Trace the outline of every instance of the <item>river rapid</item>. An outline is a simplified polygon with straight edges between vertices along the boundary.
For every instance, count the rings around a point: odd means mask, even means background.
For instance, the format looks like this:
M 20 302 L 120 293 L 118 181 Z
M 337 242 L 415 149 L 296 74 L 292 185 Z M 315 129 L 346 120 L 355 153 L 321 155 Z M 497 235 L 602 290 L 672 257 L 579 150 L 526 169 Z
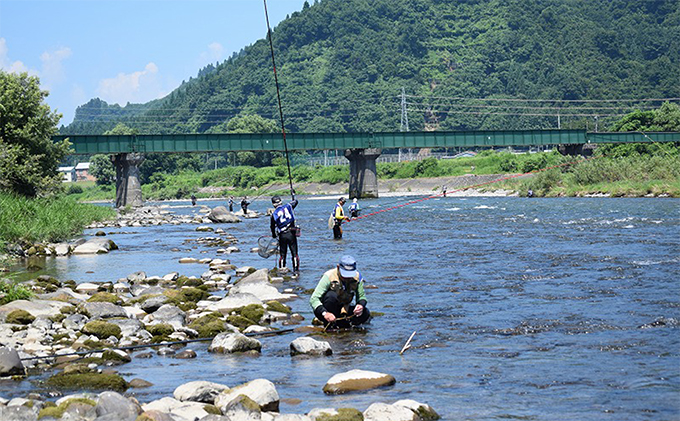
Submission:
M 288 345 L 300 333 L 264 338 L 260 357 L 208 354 L 206 344 L 190 344 L 199 357 L 190 361 L 158 356 L 135 360 L 118 368 L 125 379 L 143 378 L 155 386 L 127 391 L 143 402 L 171 395 L 175 387 L 191 380 L 208 380 L 232 386 L 261 377 L 274 382 L 282 399 L 282 413 L 303 413 L 315 407 L 352 407 L 363 410 L 374 402 L 390 402 L 407 398 L 430 404 L 446 420 L 486 420 L 509 419 L 542 420 L 667 420 L 680 418 L 680 200 L 676 199 L 449 197 L 424 201 L 348 223 L 342 240 L 334 241 L 326 222 L 336 200 L 302 198 L 296 212 L 303 233 L 300 239 L 301 277 L 284 285 L 296 289 L 302 298 L 288 303 L 309 322 L 313 316 L 304 290 L 314 287 L 321 275 L 347 253 L 354 256 L 367 283 L 368 308 L 379 313 L 364 333 L 326 335 L 335 353 L 329 358 L 290 357 Z M 106 255 L 46 259 L 44 272 L 63 280 L 90 281 L 115 281 L 139 270 L 158 277 L 171 272 L 200 276 L 208 266 L 179 264 L 179 257 L 220 257 L 213 249 L 185 241 L 215 234 L 195 232 L 196 224 L 112 229 L 109 235 L 121 249 Z M 398 380 L 395 386 L 366 392 L 328 397 L 320 390 L 332 375 L 355 368 L 390 373 Z M 273 267 L 276 261 L 249 252 L 261 235 L 269 235 L 269 218 L 259 218 L 221 227 L 238 238 L 241 252 L 227 256 L 236 266 Z M 8 398 L 39 389 L 34 376 L 20 382 L 0 381 L 0 396 Z M 360 201 L 365 213 L 413 200 L 404 196 Z M 169 202 L 169 210 L 183 215 L 198 212 L 198 206 Z M 413 347 L 400 356 L 399 351 L 414 330 Z M 264 213 L 268 201 L 255 201 L 250 207 Z M 211 207 L 225 203 L 201 201 Z

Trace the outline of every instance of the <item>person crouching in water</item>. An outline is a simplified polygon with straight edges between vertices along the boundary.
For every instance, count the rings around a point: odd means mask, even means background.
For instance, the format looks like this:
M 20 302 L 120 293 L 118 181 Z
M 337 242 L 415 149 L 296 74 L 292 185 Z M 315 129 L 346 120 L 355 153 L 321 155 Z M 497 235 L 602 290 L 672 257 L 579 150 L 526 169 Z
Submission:
M 287 253 L 287 249 L 290 249 L 293 269 L 294 273 L 298 275 L 299 269 L 299 261 L 297 239 L 297 231 L 293 209 L 299 204 L 293 192 L 292 194 L 293 200 L 287 204 L 283 204 L 279 196 L 272 196 L 272 203 L 275 208 L 270 217 L 270 226 L 273 239 L 278 237 L 280 257 L 278 263 L 279 268 L 285 267 Z
M 351 256 L 346 255 L 341 258 L 337 267 L 325 272 L 316 287 L 310 299 L 310 304 L 316 317 L 323 322 L 325 326 L 332 324 L 337 327 L 342 328 L 361 325 L 370 319 L 370 311 L 366 308 L 367 302 L 364 289 L 364 280 L 357 268 L 356 260 Z M 356 305 L 351 305 L 354 299 Z

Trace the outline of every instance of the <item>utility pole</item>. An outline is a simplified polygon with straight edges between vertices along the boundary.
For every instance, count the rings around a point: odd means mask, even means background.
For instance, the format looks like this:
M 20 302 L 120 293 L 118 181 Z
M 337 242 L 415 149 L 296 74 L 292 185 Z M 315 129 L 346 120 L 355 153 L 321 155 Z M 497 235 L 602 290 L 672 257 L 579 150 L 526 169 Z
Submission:
M 405 93 L 405 89 L 406 88 L 402 87 L 401 100 L 401 123 L 400 132 L 408 132 L 409 130 L 408 117 L 406 99 Z M 401 146 L 398 150 L 399 162 L 401 162 Z M 410 156 L 410 150 L 409 153 Z

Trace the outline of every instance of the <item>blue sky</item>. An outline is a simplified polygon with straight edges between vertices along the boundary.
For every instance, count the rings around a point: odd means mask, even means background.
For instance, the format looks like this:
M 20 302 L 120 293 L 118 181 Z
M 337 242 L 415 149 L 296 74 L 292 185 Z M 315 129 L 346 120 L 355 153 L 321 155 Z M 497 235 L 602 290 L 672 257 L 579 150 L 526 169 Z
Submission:
M 63 115 L 61 124 L 69 124 L 73 119 L 76 107 L 96 97 L 111 103 L 141 103 L 165 96 L 207 64 L 222 61 L 243 48 L 266 36 L 263 0 L 115 0 L 0 0 L 0 68 L 12 72 L 26 71 L 41 78 L 41 87 L 51 92 L 46 102 Z M 290 13 L 301 10 L 305 0 L 267 0 L 270 22 L 273 28 Z

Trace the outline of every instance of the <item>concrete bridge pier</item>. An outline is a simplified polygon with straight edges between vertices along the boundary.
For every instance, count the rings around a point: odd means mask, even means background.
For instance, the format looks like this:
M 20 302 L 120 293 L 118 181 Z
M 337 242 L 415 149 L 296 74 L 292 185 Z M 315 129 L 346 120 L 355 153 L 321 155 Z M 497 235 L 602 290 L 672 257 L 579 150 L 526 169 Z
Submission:
M 366 149 L 349 149 L 345 150 L 344 155 L 350 162 L 350 171 L 349 194 L 350 198 L 378 198 L 378 183 L 376 165 L 376 159 L 381 155 L 381 149 L 375 148 L 368 148 Z
M 141 185 L 139 177 L 139 167 L 145 159 L 141 153 L 121 153 L 114 155 L 111 159 L 116 171 L 116 208 L 120 208 L 129 205 L 133 207 L 139 207 L 143 205 Z

